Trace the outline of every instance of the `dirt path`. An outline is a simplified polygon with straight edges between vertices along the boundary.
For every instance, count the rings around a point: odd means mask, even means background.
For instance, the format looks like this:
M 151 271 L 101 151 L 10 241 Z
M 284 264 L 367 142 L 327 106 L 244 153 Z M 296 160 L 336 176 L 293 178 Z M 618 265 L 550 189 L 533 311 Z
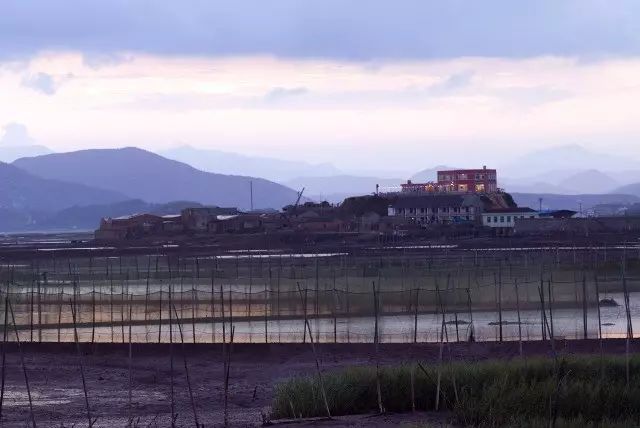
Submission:
M 230 382 L 230 419 L 235 427 L 260 426 L 264 415 L 268 414 L 275 384 L 288 377 L 314 373 L 314 360 L 309 345 L 284 344 L 278 345 L 243 344 L 234 346 Z M 26 344 L 25 360 L 33 401 L 35 419 L 39 427 L 88 426 L 88 421 L 77 355 L 73 344 Z M 89 402 L 95 427 L 125 427 L 128 423 L 128 368 L 127 345 L 99 344 L 93 349 L 83 344 L 83 355 Z M 133 345 L 133 426 L 170 427 L 171 386 L 170 345 L 146 345 Z M 184 345 L 199 421 L 207 427 L 221 426 L 223 419 L 223 376 L 222 351 L 220 345 Z M 20 359 L 14 344 L 7 346 L 6 384 L 2 420 L 2 427 L 29 427 L 29 407 Z M 373 346 L 365 344 L 318 346 L 323 370 L 373 363 Z M 442 421 L 441 416 L 419 414 L 344 418 L 338 421 L 287 424 L 286 426 L 308 426 L 355 427 L 364 426 L 391 427 L 406 422 L 410 426 L 421 420 Z M 176 426 L 195 426 L 188 392 L 181 347 L 174 344 L 174 399 L 177 416 Z M 501 344 L 493 343 L 451 344 L 450 351 L 453 359 L 474 361 L 492 358 L 511 358 L 517 355 L 517 342 Z M 407 345 L 381 345 L 382 364 L 398 364 L 415 359 L 434 361 L 438 354 L 438 346 L 433 344 Z M 558 342 L 558 347 L 567 353 L 598 353 L 598 341 L 583 341 Z M 540 342 L 525 343 L 526 355 L 548 355 L 550 345 Z M 605 346 L 607 353 L 624 353 L 624 340 L 608 340 Z M 640 351 L 640 341 L 634 341 L 632 349 Z

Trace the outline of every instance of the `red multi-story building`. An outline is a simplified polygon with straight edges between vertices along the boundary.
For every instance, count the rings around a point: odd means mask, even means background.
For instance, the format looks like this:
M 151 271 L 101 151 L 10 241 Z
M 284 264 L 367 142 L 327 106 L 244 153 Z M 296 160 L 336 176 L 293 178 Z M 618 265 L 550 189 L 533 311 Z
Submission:
M 449 191 L 467 192 L 476 193 L 489 193 L 496 192 L 498 188 L 497 183 L 497 173 L 495 169 L 488 169 L 484 167 L 481 169 L 472 169 L 456 170 L 438 171 L 437 176 L 438 185 L 449 186 Z
M 413 183 L 410 181 L 401 185 L 403 192 L 425 192 L 430 193 L 434 192 L 461 193 L 492 193 L 498 191 L 497 180 L 497 173 L 495 169 L 488 169 L 484 167 L 480 169 L 445 170 L 437 172 L 437 182 Z

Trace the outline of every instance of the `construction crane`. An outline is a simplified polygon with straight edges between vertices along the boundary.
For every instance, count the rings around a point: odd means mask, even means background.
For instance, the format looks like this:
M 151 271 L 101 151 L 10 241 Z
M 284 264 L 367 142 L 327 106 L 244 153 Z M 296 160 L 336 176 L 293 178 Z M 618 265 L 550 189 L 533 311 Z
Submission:
M 298 195 L 295 203 L 292 209 L 292 213 L 295 214 L 296 211 L 302 196 L 305 189 L 305 187 L 303 187 L 299 193 L 298 191 Z

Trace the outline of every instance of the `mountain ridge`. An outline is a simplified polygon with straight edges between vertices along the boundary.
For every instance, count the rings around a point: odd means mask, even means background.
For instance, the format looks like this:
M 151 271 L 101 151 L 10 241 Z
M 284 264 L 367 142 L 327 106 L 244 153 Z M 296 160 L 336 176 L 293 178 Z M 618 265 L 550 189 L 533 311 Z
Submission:
M 295 191 L 284 186 L 261 178 L 237 175 L 226 175 L 202 171 L 184 163 L 166 158 L 151 152 L 133 147 L 126 147 L 118 149 L 92 149 L 27 158 L 15 160 L 14 165 L 42 178 L 54 179 L 85 184 L 102 189 L 120 191 L 126 195 L 128 199 L 140 199 L 153 203 L 164 203 L 176 200 L 192 200 L 199 203 L 223 206 L 233 206 L 243 209 L 249 208 L 251 204 L 250 194 L 253 189 L 253 208 L 279 208 L 296 200 L 297 195 Z

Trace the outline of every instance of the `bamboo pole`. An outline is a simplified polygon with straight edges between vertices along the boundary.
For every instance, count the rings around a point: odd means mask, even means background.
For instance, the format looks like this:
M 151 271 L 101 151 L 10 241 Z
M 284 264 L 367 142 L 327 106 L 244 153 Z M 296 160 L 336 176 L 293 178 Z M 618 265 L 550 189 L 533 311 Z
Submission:
M 83 389 L 88 422 L 90 428 L 93 426 L 94 420 L 92 419 L 88 396 L 85 376 L 83 359 L 78 336 L 77 324 L 76 309 L 74 302 L 70 298 L 69 302 L 71 309 L 73 323 L 74 333 L 74 339 L 78 358 L 78 362 L 80 370 Z
M 498 276 L 498 295 L 499 317 L 499 340 L 501 344 L 503 341 L 503 327 L 502 304 L 502 262 L 500 262 Z
M 16 324 L 15 315 L 11 303 L 8 299 L 7 302 L 10 311 L 16 339 L 16 343 L 18 348 L 26 388 L 28 397 L 29 406 L 30 418 L 32 422 L 32 427 L 36 428 L 37 426 L 33 409 L 33 404 L 29 381 L 25 363 L 24 356 L 19 336 L 18 329 Z
M 419 293 L 420 289 L 416 287 L 415 292 L 416 290 L 416 295 L 414 307 L 414 323 L 413 340 L 413 344 L 417 343 L 418 320 L 419 304 Z
M 588 337 L 587 314 L 587 292 L 586 281 L 586 277 L 583 273 L 582 288 L 583 311 L 583 339 L 587 339 Z
M 211 343 L 215 343 L 215 286 L 215 271 L 213 268 L 211 271 L 211 294 L 210 298 L 211 312 L 211 327 L 212 331 L 211 338 Z
M 130 295 L 129 300 L 130 301 L 129 308 L 128 344 L 128 426 L 131 427 L 133 423 L 132 391 L 133 378 L 132 377 L 132 306 L 131 302 L 132 298 L 132 295 Z
M 170 280 L 169 285 L 169 330 L 169 342 L 170 364 L 170 389 L 171 411 L 171 427 L 174 428 L 177 417 L 175 410 L 175 403 L 174 380 L 174 365 L 173 342 L 173 315 L 171 309 L 173 305 L 173 295 L 172 284 Z
M 190 403 L 193 411 L 195 427 L 199 428 L 200 426 L 198 419 L 197 408 L 196 410 L 195 401 L 193 395 L 192 385 L 191 384 L 188 366 L 187 360 L 186 351 L 184 347 L 184 338 L 182 329 L 180 321 L 178 323 L 178 327 L 181 340 L 181 346 L 183 361 L 190 399 Z M 173 309 L 176 319 L 178 318 L 178 315 L 174 305 Z
M 603 343 L 602 326 L 601 315 L 600 300 L 599 283 L 597 274 L 595 274 L 594 277 L 596 296 L 597 307 L 598 325 L 598 335 L 600 355 L 601 371 L 601 380 L 604 380 L 604 360 Z
M 231 322 L 230 329 L 230 337 L 229 346 L 225 358 L 224 371 L 225 369 L 224 378 L 224 426 L 225 428 L 229 426 L 228 399 L 230 370 L 231 362 L 232 348 L 234 340 L 235 332 L 235 328 Z
M 1 380 L 0 393 L 0 425 L 2 425 L 2 414 L 3 408 L 5 387 L 6 373 L 6 357 L 7 335 L 8 311 L 8 301 L 9 297 L 8 292 L 9 289 L 7 285 L 6 296 L 5 295 L 4 317 L 3 331 L 2 354 Z
M 331 419 L 331 415 L 329 407 L 325 388 L 323 379 L 319 360 L 317 354 L 310 325 L 307 319 L 305 317 L 305 326 L 309 333 L 309 337 L 313 355 L 315 360 L 316 370 L 320 386 L 326 412 L 329 419 Z M 301 301 L 304 300 L 303 293 L 298 281 L 297 286 Z
M 376 289 L 375 282 L 373 282 L 372 285 L 373 290 L 374 308 L 375 317 L 374 336 L 375 356 L 376 364 L 376 384 L 377 394 L 379 413 L 382 414 L 384 413 L 384 409 L 382 400 L 381 385 L 381 379 L 379 359 L 379 324 L 378 320 L 379 308 L 379 304 L 378 297 Z
M 627 323 L 627 328 L 625 344 L 626 375 L 626 385 L 628 389 L 630 385 L 630 341 L 633 335 L 632 328 L 631 320 L 629 299 L 629 295 L 627 287 L 626 274 L 626 255 L 624 255 L 622 263 L 622 278 L 623 288 L 625 307 L 625 311 Z
M 545 328 L 546 316 L 545 302 L 544 293 L 544 286 L 543 275 L 541 272 L 540 285 L 538 288 L 539 292 L 541 317 L 542 341 L 546 340 L 546 326 Z

